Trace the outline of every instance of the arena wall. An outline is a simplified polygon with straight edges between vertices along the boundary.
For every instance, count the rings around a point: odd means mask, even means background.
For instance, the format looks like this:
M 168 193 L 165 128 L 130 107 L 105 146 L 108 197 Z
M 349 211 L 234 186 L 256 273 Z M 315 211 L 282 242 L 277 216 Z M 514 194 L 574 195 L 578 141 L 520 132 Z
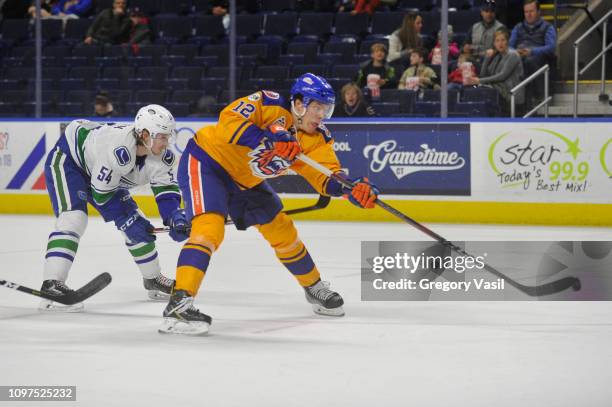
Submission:
M 333 120 L 327 124 L 335 139 L 335 150 L 346 171 L 352 176 L 365 175 L 383 191 L 382 199 L 418 221 L 460 223 L 490 223 L 612 226 L 612 120 L 526 120 L 522 121 L 408 120 L 369 119 L 365 120 Z M 67 120 L 26 120 L 0 121 L 0 214 L 51 214 L 52 210 L 46 192 L 43 171 L 45 157 L 57 140 Z M 298 215 L 297 219 L 360 221 L 394 221 L 393 217 L 382 210 L 362 211 L 342 199 L 334 199 L 327 208 Z M 273 186 L 279 191 L 287 208 L 312 205 L 318 196 L 297 176 L 289 175 L 272 181 Z M 177 141 L 171 148 L 179 155 L 196 129 L 215 122 L 179 120 Z M 137 200 L 147 215 L 157 216 L 156 204 L 147 188 L 134 191 Z

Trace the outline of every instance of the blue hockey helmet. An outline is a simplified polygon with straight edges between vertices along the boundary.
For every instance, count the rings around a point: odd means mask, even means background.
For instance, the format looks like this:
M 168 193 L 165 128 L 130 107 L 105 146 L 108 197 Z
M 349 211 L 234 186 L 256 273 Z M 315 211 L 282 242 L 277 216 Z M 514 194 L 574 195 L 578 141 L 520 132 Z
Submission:
M 323 78 L 311 73 L 306 73 L 299 77 L 295 82 L 291 89 L 291 99 L 292 105 L 295 101 L 295 100 L 300 98 L 306 107 L 313 101 L 316 101 L 322 104 L 331 106 L 326 112 L 326 118 L 330 118 L 333 112 L 333 108 L 335 105 L 335 92 L 328 82 Z

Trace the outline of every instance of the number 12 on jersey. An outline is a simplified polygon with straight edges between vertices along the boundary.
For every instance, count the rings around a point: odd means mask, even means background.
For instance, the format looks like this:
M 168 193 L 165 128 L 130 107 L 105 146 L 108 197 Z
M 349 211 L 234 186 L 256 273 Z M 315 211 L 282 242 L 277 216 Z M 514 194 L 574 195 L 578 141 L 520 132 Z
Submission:
M 255 111 L 255 106 L 249 103 L 245 103 L 244 101 L 240 101 L 238 105 L 234 108 L 231 110 L 238 113 L 244 117 L 249 118 L 251 114 Z

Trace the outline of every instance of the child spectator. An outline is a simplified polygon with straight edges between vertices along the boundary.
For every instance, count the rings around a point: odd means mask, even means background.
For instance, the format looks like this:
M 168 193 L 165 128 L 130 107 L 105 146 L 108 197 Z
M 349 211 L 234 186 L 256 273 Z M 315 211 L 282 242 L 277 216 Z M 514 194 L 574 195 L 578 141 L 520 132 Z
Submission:
M 429 55 L 429 60 L 432 65 L 441 65 L 442 61 L 442 56 L 441 51 L 442 47 L 441 43 L 442 31 L 438 32 L 438 39 L 434 47 Z M 448 25 L 448 38 L 449 48 L 448 55 L 449 59 L 456 59 L 460 53 L 459 48 L 457 43 L 453 41 L 454 34 L 452 25 Z
M 363 96 L 361 89 L 354 83 L 347 83 L 342 88 L 340 93 L 341 95 L 341 99 L 334 111 L 334 117 L 361 117 L 376 116 L 376 113 L 372 107 L 368 105 Z
M 355 83 L 360 87 L 369 86 L 370 82 L 375 81 L 377 86 L 380 88 L 393 88 L 397 87 L 397 81 L 395 68 L 389 65 L 386 60 L 387 53 L 387 49 L 385 45 L 381 43 L 375 43 L 370 47 L 371 53 L 371 60 L 362 63 L 358 72 Z
M 463 85 L 468 83 L 469 78 L 477 76 L 477 72 L 474 64 L 470 60 L 470 55 L 464 53 L 459 56 L 457 63 L 457 68 L 450 72 L 448 78 L 448 90 L 454 89 L 459 90 L 463 87 Z
M 367 14 L 372 15 L 380 4 L 380 0 L 354 0 L 355 6 L 351 13 L 353 15 L 364 13 L 369 13 Z
M 398 89 L 416 90 L 428 88 L 439 89 L 439 85 L 435 81 L 437 80 L 437 76 L 434 70 L 424 64 L 426 53 L 424 49 L 420 48 L 412 51 L 410 54 L 410 58 L 411 66 L 405 70 L 400 79 Z

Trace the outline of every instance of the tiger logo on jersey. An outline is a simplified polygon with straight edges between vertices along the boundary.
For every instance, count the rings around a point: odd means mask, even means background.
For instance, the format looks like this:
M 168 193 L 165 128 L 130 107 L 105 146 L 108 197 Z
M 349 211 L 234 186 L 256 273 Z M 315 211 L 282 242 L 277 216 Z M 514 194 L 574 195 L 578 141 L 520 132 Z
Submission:
M 276 155 L 273 150 L 273 145 L 271 141 L 266 140 L 261 144 L 247 154 L 251 157 L 249 165 L 253 174 L 257 177 L 265 179 L 277 177 L 286 173 L 291 164 L 291 163 Z

